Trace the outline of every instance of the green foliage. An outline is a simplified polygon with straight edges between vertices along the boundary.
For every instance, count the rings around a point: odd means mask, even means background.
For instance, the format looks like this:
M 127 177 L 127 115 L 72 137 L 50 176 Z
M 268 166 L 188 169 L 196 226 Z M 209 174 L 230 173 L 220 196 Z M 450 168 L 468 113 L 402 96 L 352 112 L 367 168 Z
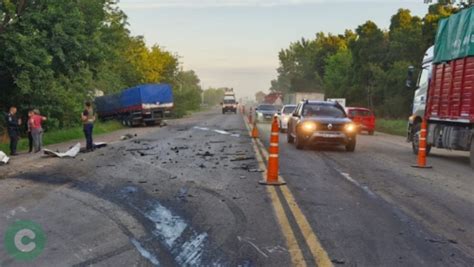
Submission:
M 190 111 L 195 111 L 199 110 L 201 102 L 201 98 L 202 90 L 199 84 L 200 80 L 194 71 L 180 71 L 177 75 L 174 84 L 175 111 L 175 116 L 180 117 L 184 116 Z
M 393 135 L 406 136 L 407 132 L 407 124 L 406 120 L 382 119 L 377 119 L 376 124 L 376 131 L 391 134 Z
M 200 102 L 200 93 L 199 80 L 194 73 L 178 71 L 179 65 L 177 56 L 156 45 L 149 48 L 142 37 L 133 37 L 127 28 L 127 17 L 116 5 L 117 0 L 64 0 L 60 1 L 46 0 L 39 1 L 17 0 L 0 0 L 0 110 L 6 111 L 10 105 L 17 105 L 24 117 L 27 109 L 39 108 L 44 116 L 50 117 L 45 127 L 60 128 L 75 126 L 79 123 L 79 115 L 85 101 L 93 99 L 97 89 L 107 94 L 115 92 L 143 83 L 171 83 L 180 88 L 176 90 L 176 105 L 181 113 L 196 109 Z
M 324 91 L 327 97 L 338 98 L 346 98 L 350 106 L 365 106 L 375 110 L 378 116 L 390 118 L 406 118 L 410 113 L 413 93 L 405 88 L 405 82 L 407 69 L 410 65 L 419 66 L 427 48 L 433 45 L 438 20 L 457 11 L 458 7 L 449 3 L 438 3 L 430 6 L 428 14 L 423 18 L 412 16 L 410 10 L 400 9 L 392 16 L 389 31 L 382 31 L 373 21 L 368 21 L 356 28 L 355 32 L 347 29 L 344 34 L 338 35 L 318 33 L 314 40 L 303 39 L 294 43 L 279 53 L 280 65 L 278 69 L 278 78 L 271 82 L 271 90 L 283 92 L 306 91 Z

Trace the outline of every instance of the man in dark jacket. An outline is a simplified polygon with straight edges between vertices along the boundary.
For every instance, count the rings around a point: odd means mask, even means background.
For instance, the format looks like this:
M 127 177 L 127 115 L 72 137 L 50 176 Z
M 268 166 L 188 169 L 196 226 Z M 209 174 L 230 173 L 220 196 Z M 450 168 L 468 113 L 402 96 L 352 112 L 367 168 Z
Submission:
M 10 140 L 10 155 L 12 156 L 16 156 L 17 154 L 17 147 L 18 141 L 20 137 L 20 131 L 21 119 L 17 117 L 16 112 L 17 114 L 17 108 L 13 106 L 12 105 L 9 112 L 6 116 L 7 130 Z

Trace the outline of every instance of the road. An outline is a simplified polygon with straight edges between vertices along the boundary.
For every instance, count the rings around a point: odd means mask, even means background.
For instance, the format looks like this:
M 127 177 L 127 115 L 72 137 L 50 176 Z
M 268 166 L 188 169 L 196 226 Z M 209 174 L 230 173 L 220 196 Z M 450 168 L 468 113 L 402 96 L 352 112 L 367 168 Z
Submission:
M 263 146 L 250 138 L 246 124 L 241 115 L 222 115 L 216 110 L 199 113 L 189 118 L 173 121 L 165 128 L 152 128 L 129 140 L 110 143 L 108 147 L 70 159 L 34 159 L 35 164 L 23 164 L 20 171 L 0 175 L 0 236 L 3 240 L 8 227 L 18 220 L 34 221 L 42 227 L 47 239 L 44 250 L 33 262 L 35 266 L 313 266 L 474 266 L 474 180 L 465 155 L 434 151 L 436 156 L 428 158 L 433 170 L 416 170 L 408 166 L 416 160 L 401 138 L 386 135 L 360 136 L 356 153 L 347 153 L 338 149 L 325 149 L 298 151 L 281 137 L 280 170 L 288 186 L 267 187 L 257 184 L 265 175 L 265 148 L 269 135 L 269 125 L 259 124 Z M 18 261 L 1 245 L 0 250 L 0 266 L 31 266 L 31 262 Z

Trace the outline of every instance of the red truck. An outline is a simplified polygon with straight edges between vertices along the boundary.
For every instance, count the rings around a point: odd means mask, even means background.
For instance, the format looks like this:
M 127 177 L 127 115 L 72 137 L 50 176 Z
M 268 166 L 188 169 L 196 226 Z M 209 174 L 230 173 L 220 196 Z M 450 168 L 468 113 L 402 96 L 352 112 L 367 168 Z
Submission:
M 409 118 L 408 140 L 412 141 L 414 153 L 418 153 L 418 141 L 421 122 L 423 118 L 428 121 L 427 152 L 433 147 L 453 150 L 470 151 L 470 159 L 471 165 L 474 169 L 474 6 L 463 10 L 458 13 L 440 21 L 439 27 L 434 48 L 428 50 L 423 61 L 423 67 L 416 88 L 413 111 L 413 115 Z M 412 84 L 413 68 L 410 67 L 408 85 Z

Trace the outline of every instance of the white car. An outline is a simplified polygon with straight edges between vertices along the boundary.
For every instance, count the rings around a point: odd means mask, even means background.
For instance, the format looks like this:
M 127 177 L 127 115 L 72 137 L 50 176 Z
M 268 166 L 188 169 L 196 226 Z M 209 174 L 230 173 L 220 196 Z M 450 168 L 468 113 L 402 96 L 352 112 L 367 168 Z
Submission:
M 281 110 L 277 113 L 280 131 L 280 132 L 285 133 L 288 128 L 288 122 L 294 111 L 296 107 L 296 105 L 284 105 Z

